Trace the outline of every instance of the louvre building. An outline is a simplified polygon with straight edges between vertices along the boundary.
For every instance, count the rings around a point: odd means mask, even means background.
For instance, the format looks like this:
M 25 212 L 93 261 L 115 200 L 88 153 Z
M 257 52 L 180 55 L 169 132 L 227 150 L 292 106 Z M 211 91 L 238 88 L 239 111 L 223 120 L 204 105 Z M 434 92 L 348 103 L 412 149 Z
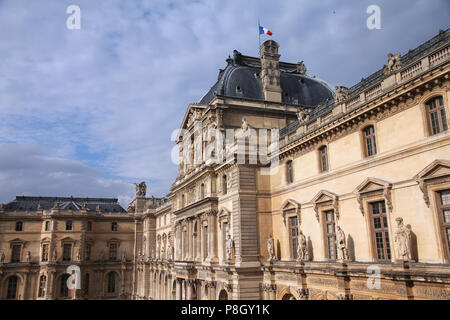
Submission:
M 206 300 L 259 299 L 267 300 L 450 299 L 450 96 L 449 28 L 405 54 L 387 54 L 386 64 L 350 88 L 340 86 L 332 88 L 327 83 L 309 75 L 305 63 L 281 62 L 278 43 L 269 39 L 260 46 L 260 57 L 248 57 L 237 51 L 225 61 L 216 81 L 198 102 L 188 105 L 177 140 L 180 155 L 178 174 L 166 198 L 147 197 L 146 183 L 136 184 L 136 197 L 125 211 L 115 199 L 20 197 L 0 206 L 0 299 L 123 299 Z M 270 142 L 265 158 L 251 154 L 252 132 L 266 132 Z M 237 139 L 225 139 L 228 131 L 236 132 Z M 265 139 L 259 134 L 255 140 L 258 146 Z

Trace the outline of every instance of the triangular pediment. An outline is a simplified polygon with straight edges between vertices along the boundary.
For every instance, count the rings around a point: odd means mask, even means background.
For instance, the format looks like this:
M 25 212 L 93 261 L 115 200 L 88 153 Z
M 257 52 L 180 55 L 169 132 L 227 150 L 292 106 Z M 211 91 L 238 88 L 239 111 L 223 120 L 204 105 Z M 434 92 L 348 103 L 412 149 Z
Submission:
M 356 188 L 355 193 L 363 193 L 381 190 L 392 186 L 392 184 L 386 181 L 380 179 L 372 178 L 368 178 Z
M 329 191 L 323 190 L 321 190 L 313 199 L 311 202 L 316 203 L 320 203 L 330 201 L 334 201 L 332 200 L 337 199 L 337 195 Z
M 193 120 L 200 120 L 204 109 L 206 109 L 207 105 L 190 104 L 186 112 L 182 122 L 181 128 L 186 129 L 189 127 Z
M 442 177 L 450 175 L 450 161 L 444 160 L 439 160 L 439 159 L 434 161 L 426 167 L 420 172 L 416 176 L 416 180 L 424 180 Z
M 283 211 L 291 209 L 293 209 L 297 210 L 300 206 L 300 204 L 296 202 L 297 201 L 290 199 L 288 199 L 284 201 L 281 207 L 282 212 Z

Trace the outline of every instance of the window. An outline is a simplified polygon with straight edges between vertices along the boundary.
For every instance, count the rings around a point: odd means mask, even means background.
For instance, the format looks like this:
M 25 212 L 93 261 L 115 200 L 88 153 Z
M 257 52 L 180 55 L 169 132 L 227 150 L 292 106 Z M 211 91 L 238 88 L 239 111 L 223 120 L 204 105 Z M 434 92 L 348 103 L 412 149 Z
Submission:
M 116 231 L 118 230 L 118 226 L 117 222 L 112 222 L 111 225 L 111 231 Z
M 72 230 L 72 222 L 73 221 L 70 220 L 66 221 L 66 230 Z
M 328 156 L 327 147 L 325 146 L 321 146 L 323 147 L 319 148 L 320 162 L 320 168 L 321 172 L 325 172 L 328 171 Z
M 288 160 L 286 164 L 286 180 L 288 184 L 292 183 L 294 179 L 293 176 L 293 164 L 292 160 Z
M 204 199 L 205 197 L 205 186 L 202 182 L 200 189 L 201 199 Z
M 49 231 L 50 229 L 50 221 L 45 221 L 45 231 Z
M 68 290 L 69 290 L 67 285 L 67 281 L 69 277 L 69 275 L 67 274 L 65 274 L 61 276 L 60 281 L 60 297 L 68 297 Z
M 20 262 L 21 258 L 21 245 L 20 245 L 16 244 L 18 245 L 13 245 L 12 248 L 11 262 Z
M 117 244 L 115 243 L 111 243 L 109 246 L 109 259 L 112 260 L 116 260 L 117 256 Z
M 376 140 L 375 135 L 375 131 L 374 126 L 369 126 L 364 129 L 364 137 L 366 153 L 366 156 L 371 156 L 376 154 L 377 152 Z
M 87 223 L 87 231 L 92 231 L 92 223 L 93 222 L 89 221 Z
M 203 255 L 205 259 L 208 255 L 209 250 L 208 239 L 209 238 L 208 233 L 208 226 L 204 226 L 203 238 L 204 246 L 203 245 L 204 250 Z
M 88 295 L 89 293 L 89 274 L 85 274 L 83 281 L 83 291 L 84 295 Z
M 48 261 L 49 248 L 49 244 L 43 244 L 42 246 L 42 250 L 41 261 L 45 262 Z
M 444 104 L 442 95 L 433 99 L 426 103 L 430 133 L 432 135 L 448 130 Z
M 447 252 L 450 257 L 450 190 L 447 190 L 440 192 L 440 199 L 439 210 L 442 216 L 443 220 L 443 225 L 442 223 L 444 233 L 445 235 L 447 247 Z
M 298 218 L 299 217 L 295 216 L 289 218 L 289 233 L 292 256 L 295 260 L 299 257 L 297 255 L 298 241 Z
M 108 279 L 107 277 L 108 283 L 107 292 L 110 293 L 114 293 L 115 291 L 115 286 L 116 274 L 114 272 L 110 272 L 108 275 Z
M 64 244 L 63 247 L 63 261 L 71 261 L 71 257 L 72 245 L 70 244 Z
M 11 276 L 8 280 L 7 295 L 7 299 L 16 299 L 17 293 L 17 286 L 18 280 L 17 276 Z
M 23 231 L 23 223 L 22 221 L 18 221 L 16 222 L 15 231 Z
M 184 207 L 185 205 L 185 195 L 183 194 L 181 198 L 181 207 Z
M 334 210 L 329 210 L 324 212 L 325 218 L 325 229 L 326 245 L 328 253 L 328 258 L 331 260 L 336 260 L 337 256 L 336 238 L 335 217 Z
M 86 244 L 85 251 L 85 260 L 88 261 L 90 260 L 91 252 L 91 244 Z
M 369 204 L 372 219 L 375 241 L 377 256 L 378 260 L 391 260 L 391 255 L 389 239 L 388 225 L 386 213 L 386 207 L 384 201 L 377 201 Z
M 223 194 L 226 195 L 227 193 L 227 176 L 225 175 L 223 175 L 222 182 Z
M 45 296 L 46 288 L 46 277 L 45 275 L 41 275 L 39 281 L 39 286 L 38 297 L 43 297 Z

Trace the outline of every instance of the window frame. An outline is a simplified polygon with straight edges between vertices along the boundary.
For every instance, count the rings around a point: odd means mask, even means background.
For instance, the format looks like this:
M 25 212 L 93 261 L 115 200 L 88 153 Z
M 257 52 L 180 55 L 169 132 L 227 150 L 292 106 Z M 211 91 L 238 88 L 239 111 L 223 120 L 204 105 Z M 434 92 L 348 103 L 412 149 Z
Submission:
M 293 159 L 290 159 L 286 161 L 286 184 L 292 184 L 294 181 L 294 172 Z
M 71 220 L 66 220 L 65 229 L 65 231 L 73 231 L 73 221 Z
M 372 157 L 378 154 L 378 150 L 376 138 L 376 131 L 375 126 L 374 124 L 370 124 L 365 126 L 362 130 L 362 134 L 364 145 L 364 153 L 365 157 Z M 370 129 L 372 129 L 372 132 L 369 132 Z M 369 142 L 370 140 L 370 144 L 369 146 Z
M 323 213 L 323 220 L 324 236 L 326 256 L 327 259 L 332 261 L 337 260 L 338 256 L 337 255 L 336 230 L 336 225 L 337 223 L 335 210 L 333 209 L 326 209 L 322 211 Z M 332 215 L 332 220 L 328 220 L 328 214 L 331 213 Z M 332 247 L 334 247 L 334 257 L 332 257 L 331 252 Z M 333 230 L 330 234 L 328 227 L 329 226 L 331 226 Z M 330 243 L 330 238 L 332 238 L 333 243 Z
M 368 209 L 369 217 L 371 225 L 371 230 L 373 242 L 374 250 L 374 258 L 378 261 L 383 261 L 388 262 L 393 259 L 393 253 L 391 241 L 390 237 L 391 237 L 390 227 L 388 214 L 387 205 L 385 200 L 377 200 L 368 202 Z M 382 239 L 381 237 L 383 247 L 382 252 L 384 257 L 380 257 L 380 253 L 377 244 L 377 233 L 382 233 Z M 383 210 L 376 213 L 374 213 L 374 204 L 382 204 L 383 204 L 381 208 L 382 209 L 384 208 L 384 213 Z M 380 226 L 378 229 L 376 226 L 374 220 L 380 218 Z
M 13 300 L 17 299 L 17 295 L 19 280 L 18 276 L 14 275 L 13 275 L 8 278 L 6 294 L 6 299 L 9 300 Z M 11 287 L 14 287 L 14 296 L 12 296 L 11 291 L 12 293 Z M 13 279 L 15 279 L 14 284 L 11 283 L 12 278 Z
M 298 258 L 297 253 L 298 245 L 299 245 L 298 241 L 299 229 L 299 217 L 295 214 L 287 217 L 288 225 L 288 231 L 290 251 L 290 257 L 294 260 Z M 295 235 L 293 235 L 294 230 L 295 231 Z M 292 222 L 295 220 L 295 223 Z
M 425 102 L 425 109 L 427 121 L 428 129 L 428 134 L 431 136 L 439 134 L 448 130 L 448 126 L 446 109 L 443 95 L 437 95 L 430 98 Z M 435 106 L 433 110 L 431 109 L 434 102 Z M 437 116 L 436 117 L 433 122 L 433 115 Z M 438 106 L 438 100 L 441 103 Z
M 116 221 L 112 221 L 114 222 L 111 222 L 111 231 L 113 232 L 117 232 L 118 230 L 118 223 Z
M 38 293 L 38 297 L 41 298 L 45 297 L 46 296 L 47 282 L 47 276 L 43 274 L 39 276 Z
M 325 144 L 318 149 L 319 155 L 319 166 L 320 172 L 328 172 L 329 170 L 329 165 L 328 148 Z
M 449 189 L 445 189 L 437 191 L 436 190 L 437 196 L 437 206 L 438 212 L 440 219 L 440 231 L 442 235 L 443 233 L 444 239 L 444 245 L 447 249 L 445 253 L 446 253 L 449 258 L 450 255 L 450 221 L 448 222 L 445 221 L 445 216 L 444 211 L 450 211 L 450 203 L 445 205 L 441 203 L 443 202 L 442 195 L 443 193 L 448 192 L 450 195 L 450 187 Z
M 72 261 L 72 256 L 73 244 L 71 243 L 63 243 L 62 246 L 62 261 L 64 262 L 68 262 Z M 66 250 L 66 248 L 69 248 L 69 254 Z M 68 259 L 66 255 L 68 253 L 69 255 Z
M 16 221 L 15 227 L 15 231 L 18 232 L 22 232 L 23 230 L 23 221 L 19 220 L 20 221 Z

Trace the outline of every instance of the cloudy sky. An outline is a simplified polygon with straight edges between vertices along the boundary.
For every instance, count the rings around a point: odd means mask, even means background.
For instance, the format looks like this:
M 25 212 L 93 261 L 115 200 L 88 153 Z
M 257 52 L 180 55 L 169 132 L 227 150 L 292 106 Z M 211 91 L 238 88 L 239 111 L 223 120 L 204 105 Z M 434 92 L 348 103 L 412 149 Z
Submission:
M 247 55 L 258 55 L 257 20 L 273 32 L 273 39 L 280 43 L 281 60 L 292 62 L 304 60 L 310 74 L 325 80 L 332 85 L 351 86 L 387 64 L 387 52 L 399 52 L 403 54 L 449 27 L 450 2 L 446 0 L 346 1 L 315 1 L 209 0 L 187 1 L 150 0 L 146 1 L 125 0 L 0 0 L 0 202 L 10 202 L 16 195 L 118 197 L 125 207 L 135 194 L 132 182 L 146 180 L 149 194 L 165 196 L 176 176 L 176 166 L 171 163 L 170 154 L 173 144 L 171 134 L 180 124 L 189 103 L 198 101 L 217 79 L 218 70 L 226 65 L 225 58 L 235 49 Z M 67 7 L 74 4 L 81 8 L 81 30 L 70 30 L 66 27 Z M 381 30 L 369 30 L 366 25 L 368 5 L 377 4 L 381 9 Z

